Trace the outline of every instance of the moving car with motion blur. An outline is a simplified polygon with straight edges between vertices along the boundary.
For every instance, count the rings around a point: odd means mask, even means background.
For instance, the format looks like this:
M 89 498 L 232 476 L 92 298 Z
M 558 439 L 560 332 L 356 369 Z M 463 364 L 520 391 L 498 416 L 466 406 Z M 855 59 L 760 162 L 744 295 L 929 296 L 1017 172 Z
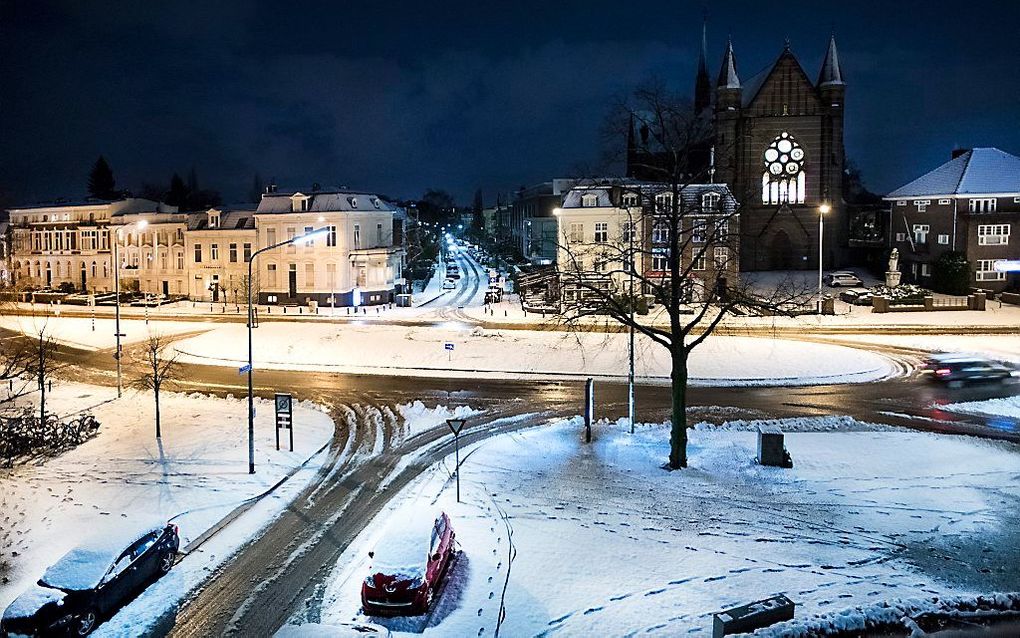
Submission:
M 968 383 L 993 382 L 1005 383 L 1017 378 L 1019 372 L 999 362 L 976 355 L 953 353 L 944 353 L 931 356 L 925 366 L 925 371 L 929 374 L 932 381 L 942 383 L 952 388 L 960 387 Z
M 396 615 L 418 615 L 427 613 L 438 590 L 443 577 L 453 560 L 455 536 L 450 520 L 446 513 L 441 513 L 432 523 L 431 532 L 414 524 L 403 525 L 368 555 L 372 560 L 369 574 L 362 585 L 361 596 L 364 614 L 377 616 Z
M 131 536 L 126 549 L 123 541 L 105 539 L 99 543 L 76 547 L 47 569 L 40 580 L 11 603 L 0 621 L 0 636 L 85 636 L 91 633 L 103 617 L 107 617 L 133 598 L 149 584 L 172 570 L 179 545 L 178 527 L 171 522 L 164 525 L 151 527 Z

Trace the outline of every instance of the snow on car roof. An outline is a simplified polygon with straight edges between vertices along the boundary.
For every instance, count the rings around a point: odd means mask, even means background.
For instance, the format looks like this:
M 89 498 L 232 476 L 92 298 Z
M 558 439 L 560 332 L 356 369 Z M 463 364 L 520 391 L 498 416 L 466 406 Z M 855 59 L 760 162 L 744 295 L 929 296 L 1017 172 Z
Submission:
M 371 573 L 418 575 L 423 571 L 427 557 L 432 529 L 436 516 L 422 516 L 391 526 L 390 532 L 385 535 L 376 546 L 371 563 Z
M 14 600 L 6 609 L 3 614 L 3 619 L 7 620 L 31 617 L 47 603 L 57 602 L 63 599 L 65 594 L 58 590 L 37 585 L 33 585 Z
M 162 531 L 166 523 L 157 524 L 146 524 L 136 528 L 136 533 L 130 533 L 97 539 L 72 549 L 46 570 L 41 580 L 45 585 L 64 590 L 77 591 L 96 588 L 115 561 L 132 543 L 150 533 Z

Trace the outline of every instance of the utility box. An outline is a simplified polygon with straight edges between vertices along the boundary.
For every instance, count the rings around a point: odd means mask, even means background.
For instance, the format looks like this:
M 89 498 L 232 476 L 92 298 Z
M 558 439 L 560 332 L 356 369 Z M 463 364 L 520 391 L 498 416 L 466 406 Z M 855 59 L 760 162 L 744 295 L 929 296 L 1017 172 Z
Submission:
M 757 629 L 769 626 L 775 623 L 794 619 L 795 605 L 786 595 L 781 594 L 769 598 L 716 613 L 713 617 L 713 638 L 721 638 L 727 635 L 751 632 Z
M 411 294 L 402 293 L 395 296 L 397 307 L 411 307 L 412 303 L 412 298 Z
M 792 459 L 785 447 L 784 434 L 777 425 L 762 425 L 758 427 L 757 446 L 757 462 L 761 465 L 788 468 L 793 468 Z

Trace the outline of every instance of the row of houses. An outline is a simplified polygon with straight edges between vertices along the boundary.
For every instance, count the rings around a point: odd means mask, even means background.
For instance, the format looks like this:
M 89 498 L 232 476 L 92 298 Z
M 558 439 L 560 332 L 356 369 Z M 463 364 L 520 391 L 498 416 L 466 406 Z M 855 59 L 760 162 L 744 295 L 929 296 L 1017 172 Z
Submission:
M 891 248 L 898 249 L 904 282 L 932 287 L 938 258 L 951 251 L 962 253 L 970 264 L 970 287 L 998 292 L 1018 287 L 1017 276 L 995 266 L 1004 261 L 1020 259 L 1017 241 L 1011 239 L 1013 226 L 1020 222 L 1020 158 L 995 148 L 978 148 L 954 151 L 949 161 L 885 196 L 887 208 L 879 212 L 884 235 L 871 249 L 879 254 L 876 263 L 884 264 Z M 559 178 L 519 192 L 515 201 L 488 211 L 493 221 L 486 226 L 501 242 L 514 246 L 534 266 L 556 264 L 561 272 L 585 270 L 593 277 L 614 265 L 591 255 L 601 249 L 586 243 L 611 245 L 625 236 L 620 225 L 627 217 L 641 220 L 636 232 L 639 270 L 649 274 L 665 264 L 661 234 L 656 228 L 656 215 L 662 215 L 662 206 L 654 204 L 669 192 L 668 185 L 622 179 L 579 182 Z M 740 224 L 744 208 L 726 184 L 692 184 L 684 187 L 685 213 L 689 218 L 688 254 L 681 255 L 681 265 L 697 258 L 697 267 L 688 270 L 693 277 L 703 271 L 706 280 L 718 279 L 710 266 L 715 263 L 725 264 L 727 277 L 738 278 L 740 270 L 753 269 L 758 260 L 747 261 L 749 234 L 761 234 Z M 839 227 L 848 220 L 825 216 L 826 231 L 836 238 L 853 236 L 847 229 Z M 698 231 L 712 228 L 712 219 L 723 216 L 729 228 L 723 235 Z M 789 263 L 788 268 L 817 268 L 817 260 Z M 791 213 L 779 206 L 774 216 L 781 221 Z M 816 220 L 819 209 L 826 201 L 814 200 Z
M 119 200 L 52 204 L 9 209 L 7 282 L 23 289 L 58 289 L 98 294 L 114 290 L 117 273 L 122 289 L 163 297 L 244 304 L 249 292 L 263 304 L 303 304 L 311 302 L 341 306 L 389 303 L 404 286 L 404 212 L 374 194 L 344 190 L 280 191 L 270 185 L 257 207 L 249 211 L 214 208 L 199 212 L 183 212 L 155 201 L 130 197 Z M 280 243 L 253 262 L 253 277 L 248 279 L 248 263 L 257 252 Z M 313 240 L 299 243 L 291 240 L 322 230 Z

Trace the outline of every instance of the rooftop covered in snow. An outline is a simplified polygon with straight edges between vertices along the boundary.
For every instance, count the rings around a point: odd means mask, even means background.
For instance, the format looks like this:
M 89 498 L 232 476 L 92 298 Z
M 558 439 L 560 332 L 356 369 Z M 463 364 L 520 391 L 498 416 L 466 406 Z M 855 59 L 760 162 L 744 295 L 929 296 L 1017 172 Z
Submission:
M 890 192 L 884 199 L 889 200 L 917 197 L 964 195 L 1009 195 L 1020 194 L 1020 158 L 993 147 L 986 147 L 969 150 L 913 181 Z

